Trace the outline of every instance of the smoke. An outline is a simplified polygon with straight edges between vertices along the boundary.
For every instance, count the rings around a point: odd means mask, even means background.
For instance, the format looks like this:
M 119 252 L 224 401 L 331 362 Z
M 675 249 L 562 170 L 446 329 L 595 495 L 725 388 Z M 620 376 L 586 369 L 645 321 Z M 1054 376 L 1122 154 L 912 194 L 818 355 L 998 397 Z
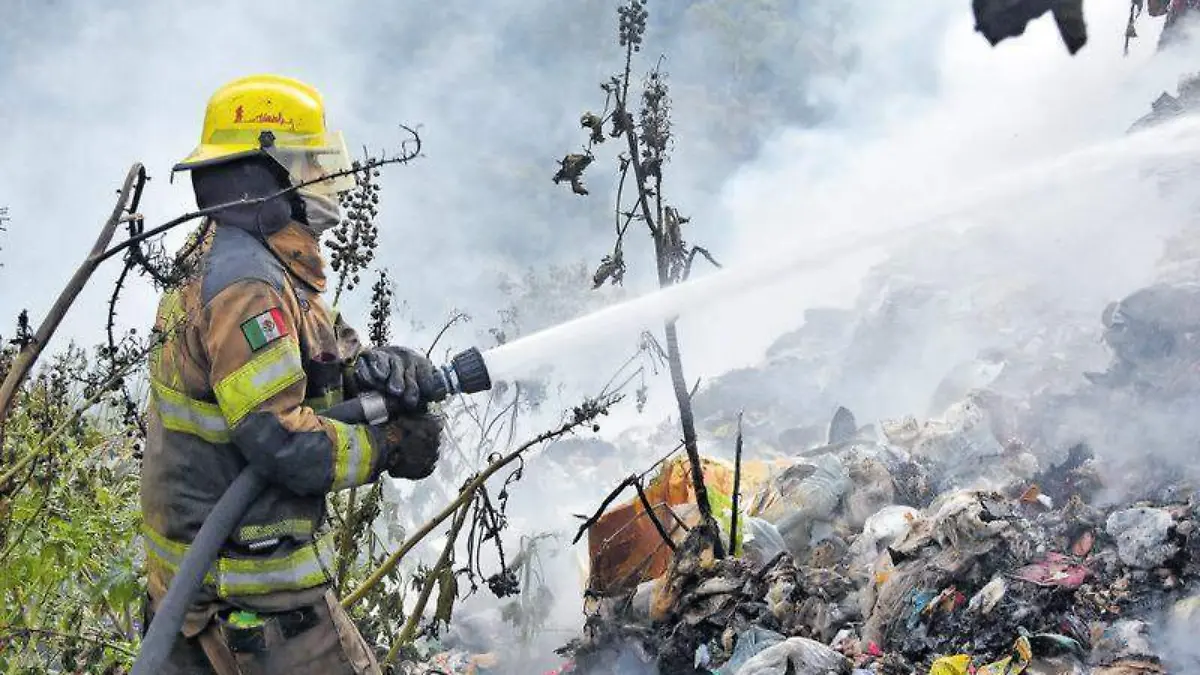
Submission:
M 496 279 L 553 263 L 595 262 L 611 245 L 612 162 L 602 159 L 588 171 L 593 197 L 580 198 L 549 182 L 557 159 L 583 142 L 578 115 L 603 105 L 598 83 L 620 68 L 612 1 L 408 2 L 403 12 L 382 13 L 376 3 L 293 2 L 288 6 L 228 2 L 41 3 L 9 0 L 0 34 L 0 200 L 12 217 L 0 254 L 0 320 L 27 306 L 37 321 L 90 245 L 130 161 L 144 161 L 154 179 L 142 207 L 153 224 L 191 207 L 190 180 L 168 181 L 170 166 L 195 144 L 206 98 L 220 83 L 251 72 L 281 72 L 309 81 L 325 92 L 330 125 L 374 149 L 400 143 L 399 123 L 420 125 L 426 156 L 383 174 L 380 263 L 388 267 L 411 314 L 432 329 L 455 306 L 476 319 L 449 339 L 459 344 L 484 338 L 508 298 Z M 1091 41 L 1075 58 L 1068 57 L 1048 16 L 1033 23 L 1024 36 L 992 48 L 974 31 L 967 0 L 778 2 L 737 13 L 720 1 L 652 2 L 645 66 L 664 52 L 675 98 L 676 147 L 668 173 L 672 199 L 693 219 L 688 240 L 708 246 L 727 267 L 746 265 L 781 246 L 817 248 L 897 222 L 896 213 L 960 198 L 994 177 L 1122 136 L 1162 90 L 1171 90 L 1193 52 L 1154 55 L 1157 30 L 1145 20 L 1128 58 L 1121 55 L 1126 6 L 1094 0 L 1085 3 Z M 840 402 L 864 419 L 924 411 L 949 369 L 993 348 L 1009 359 L 999 381 L 1017 392 L 1046 369 L 1027 364 L 1059 358 L 1064 383 L 1103 362 L 1098 319 L 1104 304 L 1153 279 L 1163 239 L 1185 224 L 1191 205 L 1178 193 L 1164 193 L 1148 166 L 1129 163 L 1107 172 L 1060 176 L 954 215 L 953 227 L 884 251 L 868 251 L 681 317 L 687 376 L 709 383 L 731 369 L 775 364 L 777 338 L 805 324 L 805 310 L 824 306 L 847 310 L 846 324 L 834 332 L 824 382 L 807 370 L 781 371 L 759 395 L 795 404 L 793 424 L 811 423 Z M 620 446 L 596 446 L 587 489 L 597 491 L 645 464 L 629 441 L 648 438 L 673 407 L 664 371 L 650 378 L 650 401 L 641 416 L 626 404 L 604 422 L 606 437 L 637 425 Z M 576 402 L 573 392 L 596 390 L 625 359 L 638 336 L 555 359 L 554 374 L 569 386 L 546 402 L 547 411 Z M 61 335 L 92 343 L 98 337 L 115 268 L 103 269 L 69 315 Z M 569 550 L 554 558 L 555 619 L 561 632 L 578 622 L 578 572 Z M 156 297 L 146 283 L 127 291 L 119 323 L 148 325 Z M 527 529 L 571 529 L 574 520 L 548 518 L 545 501 L 532 497 L 512 514 Z M 650 288 L 651 256 L 641 236 L 631 239 L 629 295 Z M 754 399 L 718 395 L 720 407 L 753 411 Z M 345 315 L 365 317 L 363 292 L 343 300 Z M 395 339 L 415 342 L 419 332 L 400 327 Z M 528 331 L 551 319 L 532 310 Z M 541 653 L 562 635 L 551 630 Z M 538 456 L 553 465 L 556 447 Z
M 932 30 L 919 17 L 888 17 L 888 32 L 908 35 L 930 46 L 931 75 L 898 92 L 894 70 L 866 63 L 847 79 L 837 98 L 850 109 L 822 126 L 781 129 L 757 159 L 740 168 L 721 192 L 727 227 L 736 234 L 726 254 L 734 265 L 779 246 L 811 241 L 813 247 L 893 222 L 915 202 L 934 204 L 958 200 L 982 183 L 1030 165 L 1121 137 L 1161 91 L 1172 90 L 1184 67 L 1181 53 L 1153 56 L 1154 37 L 1144 23 L 1128 57 L 1122 56 L 1122 30 L 1128 9 L 1109 3 L 1086 3 L 1091 41 L 1075 59 L 1067 56 L 1049 19 L 1032 23 L 1025 36 L 992 49 L 973 32 L 967 7 L 937 2 L 942 15 L 952 18 L 942 31 Z M 903 316 L 907 324 L 877 349 L 919 344 L 921 353 L 884 354 L 858 353 L 855 358 L 894 365 L 908 358 L 908 367 L 894 377 L 847 383 L 846 405 L 862 404 L 869 416 L 924 411 L 933 388 L 949 366 L 1038 323 L 1047 331 L 1064 318 L 1090 321 L 1097 334 L 1102 306 L 1152 279 L 1164 237 L 1184 224 L 1189 206 L 1180 195 L 1164 196 L 1152 171 L 1154 162 L 1128 162 L 1112 171 L 1093 175 L 1085 164 L 1068 169 L 1082 174 L 1050 176 L 1042 185 L 1028 185 L 1004 203 L 983 203 L 954 217 L 963 234 L 927 236 L 895 251 L 890 262 L 870 269 L 875 260 L 843 261 L 841 270 L 823 271 L 738 300 L 737 305 L 703 319 L 705 325 L 737 326 L 737 350 L 728 349 L 730 334 L 691 326 L 692 361 L 710 373 L 758 362 L 777 335 L 801 323 L 803 310 L 816 305 L 854 307 L 859 315 L 872 312 L 872 303 L 890 302 L 887 293 L 918 289 L 944 299 L 921 316 Z M 878 26 L 867 17 L 860 40 L 871 44 Z

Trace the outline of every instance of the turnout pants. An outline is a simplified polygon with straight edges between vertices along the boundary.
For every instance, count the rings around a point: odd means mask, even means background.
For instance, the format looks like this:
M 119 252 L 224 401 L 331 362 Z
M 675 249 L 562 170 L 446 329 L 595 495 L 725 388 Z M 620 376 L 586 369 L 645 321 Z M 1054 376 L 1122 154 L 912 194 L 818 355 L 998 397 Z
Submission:
M 218 615 L 194 638 L 178 637 L 163 672 L 172 675 L 319 675 L 380 675 L 380 668 L 369 646 L 359 633 L 332 591 L 327 591 L 321 599 L 312 605 L 287 612 L 260 615 L 264 620 L 262 625 L 250 630 L 233 628 Z

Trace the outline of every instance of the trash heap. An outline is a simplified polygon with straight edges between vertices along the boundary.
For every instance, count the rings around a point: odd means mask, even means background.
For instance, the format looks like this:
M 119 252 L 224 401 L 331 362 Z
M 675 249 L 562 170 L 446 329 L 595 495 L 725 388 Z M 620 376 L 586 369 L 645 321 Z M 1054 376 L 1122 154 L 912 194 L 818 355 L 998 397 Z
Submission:
M 798 441 L 802 434 L 769 433 L 769 417 L 745 426 L 746 453 L 737 470 L 728 456 L 705 456 L 704 477 L 723 542 L 730 542 L 733 484 L 739 482 L 738 525 L 731 556 L 719 558 L 697 527 L 700 518 L 684 460 L 664 462 L 642 488 L 649 510 L 637 496 L 608 506 L 588 528 L 586 621 L 581 635 L 558 650 L 565 664 L 553 673 L 644 675 L 687 673 L 746 675 L 829 673 L 911 673 L 1001 675 L 1200 673 L 1200 509 L 1193 456 L 1200 439 L 1194 413 L 1200 402 L 1200 319 L 1194 316 L 1200 285 L 1166 281 L 1137 291 L 1103 309 L 1089 340 L 1107 347 L 1107 363 L 1043 360 L 1005 355 L 1003 372 L 937 390 L 968 392 L 935 417 L 907 417 L 861 426 L 849 410 L 839 408 L 816 443 Z M 486 639 L 467 639 L 466 620 L 458 612 L 452 631 L 413 672 L 497 673 L 544 672 L 515 667 L 502 635 L 488 628 Z M 1074 328 L 1043 341 L 1042 345 L 1077 345 L 1083 332 Z
M 729 543 L 734 491 L 740 496 L 733 556 L 719 557 L 702 534 L 686 465 L 671 461 L 643 486 L 645 497 L 613 505 L 588 529 L 586 619 L 582 634 L 557 651 L 567 663 L 553 673 L 792 675 L 835 673 L 1030 675 L 1200 673 L 1200 503 L 1195 455 L 1200 433 L 1200 239 L 1191 221 L 1169 235 L 1154 284 L 1133 293 L 1121 278 L 1105 284 L 1135 240 L 1124 223 L 1092 222 L 1066 232 L 1012 219 L 1003 228 L 915 239 L 870 273 L 853 308 L 808 308 L 801 327 L 776 341 L 761 364 L 714 378 L 693 398 L 710 504 Z M 674 427 L 655 437 L 626 437 L 568 467 L 558 485 L 579 493 L 597 485 L 583 469 L 612 456 L 658 457 L 675 442 Z M 477 646 L 458 640 L 459 664 L 440 663 L 433 672 L 530 673 L 478 658 L 504 641 L 491 639 Z M 1048 273 L 1044 250 L 1084 250 L 1100 275 Z M 1140 126 L 1154 125 L 1200 100 L 1200 90 L 1190 78 Z M 1163 193 L 1188 201 L 1197 166 L 1155 171 Z M 921 418 L 886 419 L 911 392 L 933 392 Z M 843 408 L 826 424 L 826 412 L 848 399 L 880 423 L 862 426 Z M 736 471 L 730 455 L 739 429 L 748 451 Z
M 846 410 L 831 425 L 833 441 L 782 464 L 770 477 L 751 486 L 739 556 L 718 559 L 698 529 L 671 528 L 676 547 L 664 574 L 615 581 L 601 569 L 592 569 L 593 581 L 584 635 L 563 649 L 577 673 L 713 673 L 735 675 L 850 673 L 1105 674 L 1200 672 L 1200 641 L 1177 636 L 1200 636 L 1200 556 L 1200 502 L 1187 484 L 1166 482 L 1141 490 L 1160 499 L 1117 503 L 1108 498 L 1100 462 L 1086 444 L 1075 445 L 1058 464 L 1044 464 L 1020 444 L 996 439 L 987 397 L 973 396 L 949 409 L 943 419 L 920 423 L 910 418 L 856 430 L 845 439 Z

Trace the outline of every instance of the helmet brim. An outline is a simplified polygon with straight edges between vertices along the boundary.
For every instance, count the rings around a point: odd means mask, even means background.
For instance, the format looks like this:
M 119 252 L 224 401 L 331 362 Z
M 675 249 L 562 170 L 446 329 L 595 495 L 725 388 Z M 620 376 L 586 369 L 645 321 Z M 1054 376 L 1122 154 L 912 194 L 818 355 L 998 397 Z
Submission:
M 172 171 L 186 171 L 216 165 L 259 154 L 263 154 L 261 147 L 254 145 L 246 145 L 241 147 L 224 144 L 220 145 L 206 144 L 201 144 L 191 153 L 173 167 Z

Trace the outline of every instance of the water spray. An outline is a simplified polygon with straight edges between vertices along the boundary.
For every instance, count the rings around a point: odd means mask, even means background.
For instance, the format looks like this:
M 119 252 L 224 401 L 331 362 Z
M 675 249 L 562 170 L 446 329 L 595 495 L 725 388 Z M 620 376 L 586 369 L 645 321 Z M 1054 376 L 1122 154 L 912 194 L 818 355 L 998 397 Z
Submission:
M 767 255 L 613 305 L 492 348 L 483 355 L 493 376 L 503 379 L 521 376 L 539 365 L 561 357 L 564 346 L 577 351 L 582 344 L 618 333 L 640 331 L 654 322 L 680 315 L 684 311 L 726 300 L 804 273 L 822 269 L 849 257 L 909 241 L 914 235 L 936 231 L 959 232 L 969 228 L 951 219 L 986 207 L 1001 208 L 1018 194 L 1052 189 L 1055 185 L 1113 171 L 1142 168 L 1142 162 L 1153 163 L 1172 158 L 1183 158 L 1200 152 L 1200 117 L 1191 117 L 1053 157 L 995 176 L 971 189 L 920 195 L 891 212 L 873 227 L 846 235 L 777 248 Z M 843 217 L 848 229 L 858 221 L 850 212 Z M 840 222 L 824 222 L 825 229 L 838 229 Z

